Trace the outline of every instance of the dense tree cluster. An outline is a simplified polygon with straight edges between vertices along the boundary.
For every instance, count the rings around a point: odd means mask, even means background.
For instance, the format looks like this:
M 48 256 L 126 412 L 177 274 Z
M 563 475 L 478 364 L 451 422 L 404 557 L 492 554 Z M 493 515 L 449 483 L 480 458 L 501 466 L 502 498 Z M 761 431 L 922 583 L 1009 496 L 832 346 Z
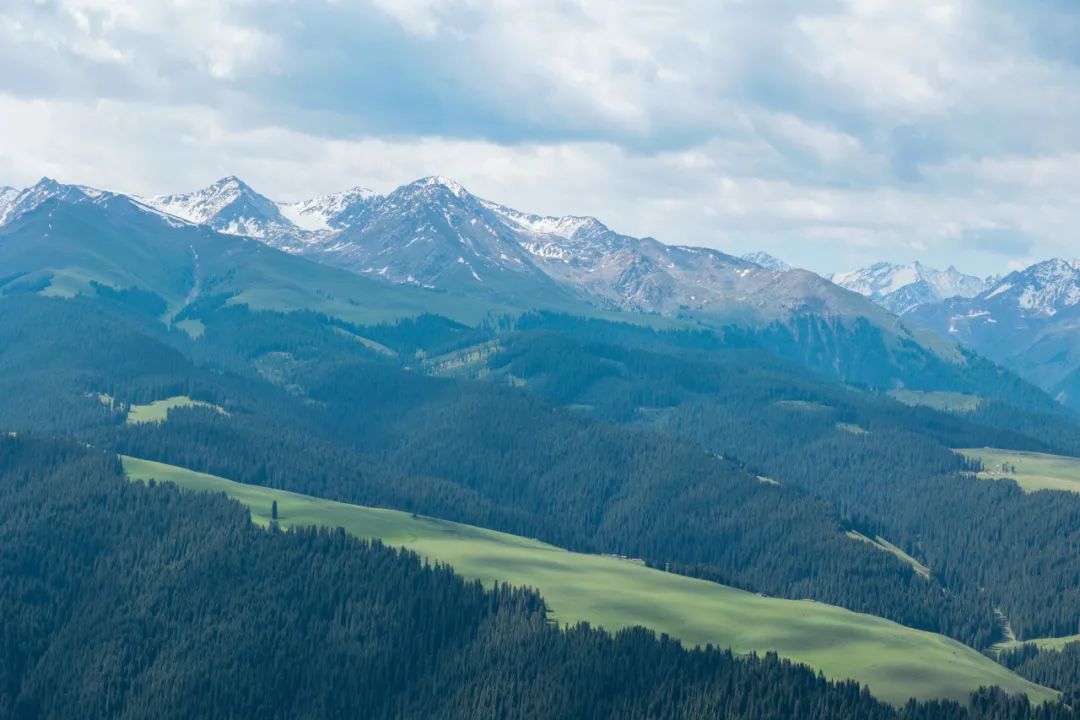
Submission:
M 1002 664 L 1024 677 L 1040 684 L 1060 690 L 1073 692 L 1080 691 L 1080 642 L 1070 642 L 1058 649 L 1043 649 L 1032 643 L 1023 644 L 1014 649 L 1001 652 L 997 658 Z
M 1061 703 L 1032 708 L 1025 700 L 989 690 L 976 693 L 967 707 L 949 702 L 911 703 L 899 711 L 879 702 L 854 683 L 833 683 L 805 668 L 771 656 L 743 658 L 712 648 L 688 650 L 673 640 L 636 628 L 613 635 L 582 625 L 562 630 L 547 621 L 542 599 L 532 592 L 501 586 L 490 589 L 460 579 L 447 568 L 425 565 L 414 555 L 328 531 L 264 531 L 252 526 L 241 506 L 220 497 L 124 482 L 114 456 L 72 444 L 19 436 L 0 438 L 0 637 L 0 716 L 24 719 L 72 717 L 448 718 L 777 718 L 953 720 L 1003 718 L 1055 720 L 1078 717 Z

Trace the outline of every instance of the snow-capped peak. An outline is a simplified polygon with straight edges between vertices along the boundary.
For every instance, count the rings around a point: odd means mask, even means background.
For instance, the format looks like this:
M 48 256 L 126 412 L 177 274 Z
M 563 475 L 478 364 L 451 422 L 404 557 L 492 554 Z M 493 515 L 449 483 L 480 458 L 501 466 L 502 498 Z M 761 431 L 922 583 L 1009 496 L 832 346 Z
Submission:
M 488 201 L 481 201 L 484 206 L 499 216 L 512 227 L 532 233 L 546 235 L 551 235 L 569 240 L 595 236 L 610 232 L 606 226 L 594 217 L 573 215 L 559 216 L 545 216 L 526 213 Z
M 470 196 L 467 190 L 458 182 L 450 178 L 443 176 L 428 176 L 417 181 L 412 185 L 421 186 L 438 186 L 446 189 L 459 198 L 464 198 Z
M 8 192 L 13 189 L 5 188 L 0 197 L 0 226 L 36 208 L 49 199 L 60 197 L 73 202 L 95 200 L 108 194 L 103 191 L 84 186 L 64 184 L 48 177 L 44 177 L 35 184 L 20 191 Z
M 793 269 L 791 265 L 784 261 L 764 251 L 756 251 L 741 256 L 741 259 L 752 263 L 768 270 L 782 272 L 786 272 Z
M 1023 313 L 1050 316 L 1080 303 L 1080 259 L 1051 258 L 1005 276 L 978 297 L 983 300 L 994 299 L 998 302 L 1014 303 Z
M 0 224 L 3 224 L 6 215 L 9 207 L 13 204 L 20 191 L 14 187 L 0 187 Z
M 301 229 L 316 232 L 325 232 L 355 225 L 364 219 L 370 211 L 371 204 L 380 197 L 377 193 L 370 189 L 358 186 L 347 190 L 292 203 L 280 203 L 279 208 L 282 215 Z
M 865 268 L 849 272 L 832 274 L 828 279 L 836 284 L 869 297 L 897 314 L 903 314 L 920 305 L 939 301 L 952 297 L 973 297 L 986 289 L 987 282 L 980 278 L 962 273 L 953 266 L 943 272 L 916 261 L 907 265 L 879 262 Z
M 141 199 L 145 204 L 188 221 L 201 224 L 211 224 L 230 205 L 243 198 L 251 199 L 265 211 L 274 204 L 254 191 L 245 183 L 235 176 L 231 175 L 220 179 L 205 188 L 191 192 L 157 196 Z
M 306 242 L 310 240 L 306 232 L 284 216 L 278 204 L 255 191 L 236 176 L 229 175 L 204 188 L 192 192 L 135 199 L 157 210 L 193 223 L 206 225 L 222 233 L 258 238 L 280 249 L 295 250 L 298 242 Z

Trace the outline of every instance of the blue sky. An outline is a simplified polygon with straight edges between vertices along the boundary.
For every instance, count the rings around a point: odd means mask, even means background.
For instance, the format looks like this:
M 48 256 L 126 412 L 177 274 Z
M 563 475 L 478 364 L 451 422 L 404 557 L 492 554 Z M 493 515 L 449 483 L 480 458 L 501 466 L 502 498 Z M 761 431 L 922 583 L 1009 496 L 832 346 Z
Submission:
M 763 249 L 817 271 L 846 269 L 878 259 L 925 262 L 987 275 L 1051 255 L 1080 255 L 1080 5 L 1059 0 L 1008 2 L 850 0 L 662 2 L 652 0 L 516 2 L 500 0 L 277 0 L 5 0 L 0 10 L 0 184 L 26 185 L 43 176 L 145 194 L 191 189 L 234 173 L 273 198 L 289 200 L 363 184 L 381 192 L 425 174 L 451 175 L 477 194 L 534 212 L 592 214 L 624 232 L 736 252 Z

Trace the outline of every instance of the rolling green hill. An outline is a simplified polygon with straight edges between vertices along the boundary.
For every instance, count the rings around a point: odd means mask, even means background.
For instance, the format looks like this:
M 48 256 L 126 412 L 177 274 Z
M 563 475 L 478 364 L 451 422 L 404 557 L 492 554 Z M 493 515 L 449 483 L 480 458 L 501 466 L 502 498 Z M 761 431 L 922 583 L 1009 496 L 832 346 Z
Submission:
M 459 574 L 489 583 L 500 581 L 537 588 L 551 606 L 553 617 L 566 624 L 584 620 L 611 630 L 640 624 L 692 644 L 711 644 L 744 653 L 776 650 L 780 655 L 807 664 L 831 678 L 852 678 L 866 684 L 876 696 L 899 705 L 910 697 L 965 700 L 972 691 L 983 685 L 998 685 L 1012 692 L 1024 692 L 1036 701 L 1052 698 L 1055 693 L 1022 679 L 964 645 L 935 634 L 910 629 L 882 619 L 814 602 L 769 598 L 714 583 L 655 570 L 628 559 L 570 552 L 530 539 L 396 511 L 356 506 L 258 486 L 247 485 L 165 464 L 123 456 L 124 471 L 131 479 L 169 481 L 192 490 L 222 492 L 250 507 L 255 522 L 269 524 L 272 504 L 276 501 L 280 526 L 339 526 L 360 537 L 376 537 L 390 545 L 404 546 L 434 561 L 449 563 Z

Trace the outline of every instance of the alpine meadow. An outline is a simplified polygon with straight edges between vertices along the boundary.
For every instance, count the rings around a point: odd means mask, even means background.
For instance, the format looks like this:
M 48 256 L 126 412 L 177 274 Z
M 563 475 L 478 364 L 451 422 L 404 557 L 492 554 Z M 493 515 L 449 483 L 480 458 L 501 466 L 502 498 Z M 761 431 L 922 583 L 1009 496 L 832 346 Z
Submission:
M 0 177 L 0 718 L 526 720 L 1080 720 L 1080 260 L 1070 258 L 1080 220 L 1080 58 L 1074 50 L 1080 15 L 1069 3 L 915 2 L 716 3 L 577 0 L 520 4 L 461 0 L 253 3 L 236 0 L 10 0 L 0 10 Z

